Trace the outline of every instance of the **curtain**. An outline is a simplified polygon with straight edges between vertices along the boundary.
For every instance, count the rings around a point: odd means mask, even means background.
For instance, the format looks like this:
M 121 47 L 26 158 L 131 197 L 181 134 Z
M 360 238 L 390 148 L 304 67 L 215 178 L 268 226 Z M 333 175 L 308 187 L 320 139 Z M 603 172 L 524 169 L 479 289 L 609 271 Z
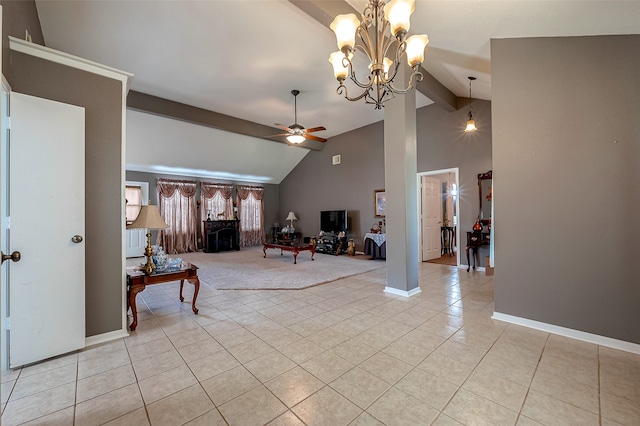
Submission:
M 265 243 L 263 197 L 264 191 L 264 187 L 258 187 L 237 185 L 237 193 L 239 201 L 238 206 L 238 212 L 240 220 L 240 243 L 241 247 L 245 247 L 259 245 Z
M 233 210 L 232 193 L 233 185 L 207 182 L 201 182 L 201 195 L 202 217 L 203 221 L 210 217 L 211 220 L 224 219 L 229 219 L 234 217 Z
M 176 254 L 197 251 L 197 222 L 195 194 L 196 190 L 196 181 L 175 180 L 158 178 L 157 185 L 160 215 L 170 227 L 159 232 L 156 243 L 163 246 L 167 254 Z
M 206 182 L 201 182 L 201 218 L 203 221 L 209 219 L 214 220 L 234 218 L 232 194 L 233 184 L 226 184 Z M 202 227 L 201 231 L 203 238 L 206 238 L 204 221 Z

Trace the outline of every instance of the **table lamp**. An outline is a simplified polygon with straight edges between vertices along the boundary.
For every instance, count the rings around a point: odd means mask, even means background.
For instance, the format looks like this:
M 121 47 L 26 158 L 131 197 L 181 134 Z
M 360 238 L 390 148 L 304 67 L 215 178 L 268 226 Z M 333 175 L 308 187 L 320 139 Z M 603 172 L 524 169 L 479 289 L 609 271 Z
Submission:
M 170 227 L 164 221 L 160 215 L 157 205 L 143 205 L 136 219 L 127 229 L 139 228 L 140 229 L 144 228 L 148 230 L 146 235 L 147 239 L 147 245 L 144 252 L 147 258 L 147 263 L 142 268 L 146 275 L 150 275 L 156 267 L 152 260 L 153 252 L 151 244 L 151 229 L 164 229 Z
M 294 232 L 294 228 L 292 223 L 294 220 L 298 220 L 298 219 L 292 210 L 288 214 L 288 215 L 285 220 L 289 220 L 290 222 L 290 232 Z

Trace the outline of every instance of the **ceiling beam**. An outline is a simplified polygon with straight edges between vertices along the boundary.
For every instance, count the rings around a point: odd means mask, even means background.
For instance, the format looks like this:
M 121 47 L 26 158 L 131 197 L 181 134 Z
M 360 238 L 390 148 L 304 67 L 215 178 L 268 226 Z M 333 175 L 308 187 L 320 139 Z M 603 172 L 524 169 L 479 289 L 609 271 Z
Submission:
M 345 1 L 307 0 L 288 0 L 294 5 L 306 13 L 311 17 L 323 25 L 328 28 L 335 17 L 340 14 L 354 13 L 357 16 L 361 16 L 361 12 L 357 11 Z M 423 80 L 416 85 L 416 90 L 447 111 L 451 112 L 457 109 L 457 97 L 447 88 L 443 85 L 424 68 L 420 65 L 419 69 L 423 76 Z
M 272 135 L 282 133 L 281 129 L 263 125 L 246 120 L 208 110 L 135 91 L 130 90 L 127 97 L 127 107 L 134 110 L 213 128 L 225 131 L 287 144 L 285 137 L 275 137 Z M 322 150 L 325 144 L 315 141 L 307 140 L 297 146 L 314 150 Z

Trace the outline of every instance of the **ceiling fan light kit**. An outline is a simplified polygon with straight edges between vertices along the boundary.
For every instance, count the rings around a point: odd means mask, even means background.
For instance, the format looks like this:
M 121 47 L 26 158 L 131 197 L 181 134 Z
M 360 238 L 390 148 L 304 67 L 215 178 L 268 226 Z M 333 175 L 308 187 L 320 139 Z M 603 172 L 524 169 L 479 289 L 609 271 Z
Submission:
M 410 16 L 415 9 L 415 0 L 393 0 L 386 4 L 384 0 L 370 0 L 361 15 L 362 23 L 354 14 L 338 15 L 329 27 L 335 32 L 339 51 L 331 54 L 329 60 L 333 66 L 335 78 L 340 82 L 336 92 L 350 101 L 357 101 L 364 98 L 366 103 L 374 104 L 376 109 L 381 109 L 386 101 L 398 94 L 405 94 L 411 91 L 417 82 L 421 81 L 423 77 L 418 68 L 424 60 L 424 51 L 429 41 L 427 35 L 416 35 L 406 38 L 410 25 Z M 353 54 L 359 49 L 370 58 L 368 81 L 364 83 L 358 80 L 352 63 Z M 407 63 L 413 70 L 404 89 L 399 89 L 393 84 L 404 54 Z M 363 91 L 357 96 L 350 96 L 347 88 L 344 84 L 348 76 Z M 392 44 L 397 41 L 395 62 L 388 58 L 387 54 Z
M 300 93 L 300 90 L 295 89 L 290 92 L 294 97 L 294 123 L 288 127 L 278 123 L 274 124 L 287 132 L 273 136 L 285 136 L 287 140 L 290 144 L 299 144 L 303 142 L 307 139 L 309 139 L 321 142 L 325 142 L 328 140 L 323 138 L 308 134 L 317 131 L 327 130 L 322 126 L 306 129 L 297 123 L 297 97 Z

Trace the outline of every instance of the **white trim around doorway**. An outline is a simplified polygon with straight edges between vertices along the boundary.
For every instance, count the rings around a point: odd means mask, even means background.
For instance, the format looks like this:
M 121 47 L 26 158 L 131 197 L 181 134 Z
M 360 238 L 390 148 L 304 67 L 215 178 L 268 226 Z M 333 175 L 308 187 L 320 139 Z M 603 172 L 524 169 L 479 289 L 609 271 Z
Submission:
M 459 170 L 458 166 L 453 168 L 450 168 L 417 173 L 417 190 L 418 210 L 417 215 L 418 219 L 419 239 L 419 253 L 422 253 L 422 231 L 420 210 L 422 205 L 421 182 L 423 176 L 431 176 L 449 173 L 454 173 L 456 186 L 459 192 L 460 187 L 459 178 Z M 459 195 L 457 195 L 455 203 L 455 207 L 458 218 L 458 223 L 456 223 L 456 230 L 455 234 L 456 236 L 455 247 L 457 248 L 456 253 L 456 262 L 457 268 L 460 268 L 460 215 L 460 210 Z M 418 261 L 421 262 L 421 256 Z

